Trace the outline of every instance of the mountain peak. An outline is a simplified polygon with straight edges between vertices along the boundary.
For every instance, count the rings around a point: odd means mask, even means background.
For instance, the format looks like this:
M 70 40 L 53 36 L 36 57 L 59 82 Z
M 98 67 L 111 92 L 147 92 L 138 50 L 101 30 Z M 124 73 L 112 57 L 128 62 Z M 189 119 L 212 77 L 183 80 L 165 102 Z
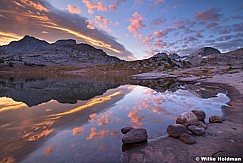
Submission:
M 195 53 L 190 54 L 193 56 L 195 56 L 195 55 L 203 57 L 206 56 L 213 54 L 220 54 L 221 53 L 218 49 L 211 47 L 204 47 L 200 49 L 199 50 L 194 52 Z
M 77 45 L 76 42 L 77 41 L 72 39 L 69 39 L 65 40 L 59 40 L 55 42 L 55 45 L 62 46 L 73 46 Z
M 168 55 L 165 53 L 157 53 L 157 54 L 151 57 L 152 58 L 159 58 L 168 59 Z

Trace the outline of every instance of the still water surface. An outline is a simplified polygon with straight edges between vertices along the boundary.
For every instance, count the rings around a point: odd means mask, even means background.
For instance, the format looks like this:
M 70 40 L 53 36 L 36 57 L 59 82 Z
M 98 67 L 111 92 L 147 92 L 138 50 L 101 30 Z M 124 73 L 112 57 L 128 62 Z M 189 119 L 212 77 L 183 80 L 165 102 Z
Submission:
M 68 80 L 68 82 L 58 82 L 50 80 L 45 80 L 45 84 L 41 81 L 25 81 L 21 84 L 8 82 L 1 86 L 0 111 L 0 160 L 13 160 L 32 163 L 39 162 L 119 162 L 122 152 L 122 134 L 119 130 L 123 127 L 130 126 L 147 128 L 149 139 L 157 138 L 166 134 L 166 129 L 169 124 L 174 124 L 176 119 L 180 113 L 197 109 L 201 109 L 205 111 L 208 117 L 212 115 L 223 115 L 220 107 L 228 102 L 229 98 L 223 93 L 217 92 L 214 96 L 205 98 L 202 94 L 198 94 L 198 89 L 205 92 L 205 88 L 198 88 L 190 89 L 184 85 L 177 85 L 176 89 L 163 91 L 159 92 L 147 87 L 133 84 L 116 84 L 107 82 L 97 81 L 92 82 L 88 81 Z M 95 86 L 98 88 L 92 90 Z M 69 96 L 75 96 L 74 99 Z

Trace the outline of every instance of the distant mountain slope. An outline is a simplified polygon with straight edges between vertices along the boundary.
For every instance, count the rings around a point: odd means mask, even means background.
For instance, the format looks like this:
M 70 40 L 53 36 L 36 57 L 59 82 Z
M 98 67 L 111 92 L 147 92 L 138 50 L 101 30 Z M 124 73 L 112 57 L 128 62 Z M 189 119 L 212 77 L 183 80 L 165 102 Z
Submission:
M 209 56 L 209 55 L 216 54 L 220 54 L 221 52 L 217 49 L 210 47 L 204 47 L 194 52 L 187 57 L 187 59 L 193 66 L 197 66 L 202 62 L 203 58 L 205 58 Z
M 27 65 L 58 65 L 77 66 L 98 65 L 102 64 L 117 63 L 122 61 L 119 58 L 112 56 L 107 55 L 103 50 L 95 48 L 87 44 L 76 44 L 76 41 L 71 39 L 65 40 L 59 40 L 52 44 L 50 44 L 46 41 L 40 40 L 30 36 L 25 36 L 24 38 L 18 41 L 14 41 L 9 44 L 5 46 L 0 47 L 1 57 L 6 63 L 12 62 L 13 63 L 21 63 Z
M 202 63 L 201 61 L 200 65 L 214 65 L 229 66 L 241 68 L 243 68 L 243 48 L 240 49 L 226 53 L 219 54 L 221 55 L 215 54 L 211 55 L 206 58 L 203 58 Z

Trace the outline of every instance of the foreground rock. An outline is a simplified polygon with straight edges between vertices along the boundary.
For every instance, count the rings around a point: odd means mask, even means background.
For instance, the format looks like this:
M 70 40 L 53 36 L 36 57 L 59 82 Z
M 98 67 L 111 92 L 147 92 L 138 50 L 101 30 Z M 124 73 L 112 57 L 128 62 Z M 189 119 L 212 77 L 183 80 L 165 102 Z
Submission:
M 209 118 L 209 122 L 214 123 L 220 123 L 224 121 L 224 119 L 222 117 L 218 116 L 212 116 Z
M 170 134 L 168 135 L 176 138 L 180 137 L 183 133 L 188 133 L 188 129 L 183 125 L 179 124 L 175 124 L 173 125 L 169 125 L 167 128 L 167 133 Z
M 128 144 L 142 142 L 147 140 L 148 136 L 146 129 L 142 128 L 137 128 L 139 129 L 132 129 L 128 132 L 126 133 L 122 139 L 122 141 L 124 144 Z
M 195 138 L 192 136 L 188 134 L 184 133 L 180 136 L 180 138 L 179 139 L 186 144 L 195 144 L 196 142 Z
M 204 135 L 205 133 L 205 129 L 202 127 L 197 126 L 193 125 L 189 126 L 188 125 L 188 129 L 193 133 L 198 136 Z
M 125 134 L 134 128 L 132 127 L 125 127 L 121 129 L 121 131 L 124 135 Z
M 204 122 L 200 121 L 199 122 L 197 126 L 202 127 L 205 129 L 207 128 L 207 126 Z
M 180 114 L 178 118 L 176 119 L 176 123 L 179 124 L 181 124 L 185 126 L 193 125 L 197 125 L 198 123 L 198 119 L 196 115 L 194 113 L 190 112 L 185 112 L 181 114 Z
M 197 117 L 199 121 L 204 121 L 206 116 L 205 112 L 201 110 L 197 109 L 195 110 L 190 111 L 195 114 Z

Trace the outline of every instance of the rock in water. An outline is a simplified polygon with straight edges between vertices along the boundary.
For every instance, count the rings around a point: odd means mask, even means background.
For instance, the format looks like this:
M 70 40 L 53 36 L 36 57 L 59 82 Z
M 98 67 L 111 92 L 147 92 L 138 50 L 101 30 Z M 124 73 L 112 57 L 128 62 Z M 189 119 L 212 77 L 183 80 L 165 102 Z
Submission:
M 179 124 L 183 124 L 185 126 L 193 125 L 197 125 L 198 123 L 198 119 L 196 115 L 194 113 L 190 112 L 185 112 L 181 114 L 180 114 L 178 118 L 176 119 L 176 123 Z
M 198 136 L 204 135 L 205 131 L 206 130 L 202 127 L 197 126 L 193 125 L 189 126 L 188 125 L 188 129 L 193 133 Z
M 220 123 L 224 121 L 224 119 L 222 117 L 218 116 L 212 116 L 209 118 L 209 122 L 214 123 Z
M 132 127 L 125 127 L 121 129 L 121 131 L 124 135 L 125 134 L 134 128 Z
M 128 144 L 140 142 L 145 141 L 147 140 L 148 136 L 146 129 L 142 128 L 137 128 L 139 129 L 133 129 L 126 133 L 122 139 L 122 141 L 124 144 Z
M 173 125 L 169 125 L 167 128 L 167 133 L 171 136 L 176 138 L 180 137 L 183 133 L 188 133 L 188 129 L 183 125 L 179 124 L 175 124 Z
M 186 144 L 195 144 L 196 142 L 195 138 L 192 136 L 188 134 L 184 133 L 180 136 L 180 138 L 179 139 Z
M 197 109 L 198 110 L 192 110 L 192 114 L 193 112 L 197 117 L 199 121 L 204 121 L 206 116 L 205 112 L 201 110 Z

